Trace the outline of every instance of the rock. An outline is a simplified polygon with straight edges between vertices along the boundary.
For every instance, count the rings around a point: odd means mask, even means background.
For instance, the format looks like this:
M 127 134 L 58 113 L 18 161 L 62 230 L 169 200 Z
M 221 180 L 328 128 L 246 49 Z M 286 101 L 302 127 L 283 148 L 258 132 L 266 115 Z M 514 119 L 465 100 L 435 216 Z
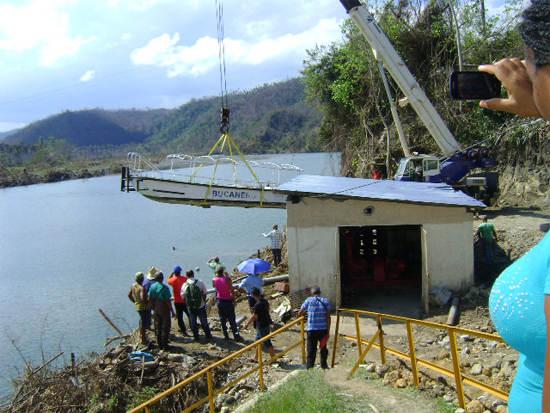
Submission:
M 372 364 L 367 365 L 365 369 L 366 372 L 371 373 L 375 372 L 376 368 L 376 364 L 372 363 Z
M 467 413 L 466 410 L 462 409 L 463 408 L 459 408 L 453 413 Z
M 229 407 L 225 406 L 221 408 L 220 413 L 230 413 L 231 411 L 231 409 Z
M 470 372 L 472 372 L 470 373 L 475 376 L 481 374 L 483 370 L 483 366 L 481 364 L 477 363 L 473 365 Z
M 391 370 L 393 371 L 390 371 L 384 375 L 383 384 L 386 385 L 393 385 L 395 384 L 397 380 L 401 378 L 401 376 L 400 372 L 396 370 Z
M 376 374 L 378 374 L 381 378 L 389 369 L 390 368 L 386 365 L 377 364 L 375 370 Z
M 495 406 L 494 411 L 497 413 L 508 413 L 508 409 L 507 407 L 503 405 L 500 405 L 496 407 Z
M 439 342 L 440 345 L 442 346 L 446 346 L 450 344 L 450 338 L 447 336 L 443 337 Z
M 488 377 L 492 377 L 492 373 L 491 369 L 489 369 L 485 367 L 482 370 L 482 374 Z
M 466 409 L 468 413 L 484 413 L 486 409 L 486 408 L 483 403 L 478 400 L 474 399 L 467 404 Z
M 448 358 L 449 358 L 449 352 L 445 349 L 441 349 L 438 354 L 436 358 L 436 359 L 441 360 Z
M 395 383 L 395 387 L 400 388 L 406 388 L 407 386 L 407 381 L 405 379 L 401 378 L 399 379 L 397 379 Z
M 221 394 L 217 396 L 217 404 L 221 404 L 227 406 L 225 405 L 230 405 L 235 403 L 236 399 L 235 397 L 228 394 Z

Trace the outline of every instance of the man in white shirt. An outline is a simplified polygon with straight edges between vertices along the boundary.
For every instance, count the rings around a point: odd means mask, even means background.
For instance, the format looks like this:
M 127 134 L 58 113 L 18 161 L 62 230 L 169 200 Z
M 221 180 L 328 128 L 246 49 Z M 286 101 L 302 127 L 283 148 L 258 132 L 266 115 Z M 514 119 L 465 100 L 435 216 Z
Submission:
M 273 230 L 267 234 L 262 232 L 262 236 L 271 238 L 271 247 L 273 255 L 274 262 L 274 266 L 279 266 L 281 259 L 281 253 L 283 242 L 283 234 L 278 228 L 279 225 L 275 224 L 272 226 Z
M 205 334 L 205 338 L 208 340 L 212 338 L 206 311 L 206 298 L 207 290 L 205 284 L 200 280 L 194 278 L 194 272 L 191 270 L 187 270 L 186 273 L 187 280 L 183 285 L 181 289 L 181 294 L 186 303 L 187 307 L 189 311 L 191 328 L 195 341 L 199 341 L 200 337 L 198 331 L 197 317 L 198 317 Z

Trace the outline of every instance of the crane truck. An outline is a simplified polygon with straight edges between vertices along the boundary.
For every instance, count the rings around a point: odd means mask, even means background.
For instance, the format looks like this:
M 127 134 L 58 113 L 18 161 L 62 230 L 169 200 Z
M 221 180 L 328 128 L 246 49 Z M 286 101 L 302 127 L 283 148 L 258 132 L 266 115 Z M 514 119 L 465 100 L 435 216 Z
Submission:
M 496 195 L 498 188 L 498 173 L 490 170 L 495 164 L 495 160 L 489 156 L 489 151 L 486 147 L 464 150 L 458 143 L 412 74 L 366 6 L 358 0 L 339 0 L 342 4 L 369 44 L 377 61 L 381 62 L 405 96 L 404 101 L 411 105 L 434 139 L 444 155 L 443 159 L 433 155 L 411 153 L 406 139 L 402 133 L 397 112 L 392 106 L 392 115 L 396 123 L 405 157 L 400 162 L 394 180 L 446 183 L 488 204 L 491 198 Z M 383 68 L 381 71 L 384 79 Z

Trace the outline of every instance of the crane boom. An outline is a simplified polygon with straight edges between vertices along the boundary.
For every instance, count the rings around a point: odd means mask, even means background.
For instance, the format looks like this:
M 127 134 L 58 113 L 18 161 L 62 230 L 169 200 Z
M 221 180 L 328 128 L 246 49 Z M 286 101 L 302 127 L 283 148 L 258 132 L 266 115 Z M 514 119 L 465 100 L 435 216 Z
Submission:
M 372 48 L 375 58 L 383 63 L 385 67 L 406 97 L 446 157 L 457 152 L 461 151 L 461 147 L 445 124 L 436 110 L 387 37 L 365 5 L 358 0 L 339 0 L 343 5 Z

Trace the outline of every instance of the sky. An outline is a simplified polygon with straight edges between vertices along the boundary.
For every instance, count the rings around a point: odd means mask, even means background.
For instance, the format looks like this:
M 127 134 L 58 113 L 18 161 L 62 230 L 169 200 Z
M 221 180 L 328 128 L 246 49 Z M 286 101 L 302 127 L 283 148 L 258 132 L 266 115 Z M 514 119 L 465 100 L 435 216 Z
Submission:
M 0 132 L 4 132 L 64 111 L 91 108 L 118 109 L 175 108 L 194 98 L 220 95 L 220 65 L 217 36 L 217 0 L 0 0 Z M 262 84 L 285 80 L 299 75 L 307 49 L 341 39 L 340 25 L 347 16 L 344 8 L 338 0 L 277 0 L 269 2 L 254 0 L 222 0 L 223 13 L 225 57 L 225 75 L 227 91 L 246 91 Z
M 270 2 L 259 0 L 0 0 L 0 132 L 8 131 L 61 112 L 95 108 L 114 109 L 149 109 L 178 107 L 194 98 L 219 96 L 221 92 L 217 21 L 217 7 L 221 4 L 223 12 L 226 88 L 228 92 L 249 90 L 257 86 L 298 77 L 308 50 L 318 45 L 327 45 L 341 39 L 340 25 L 348 17 L 339 0 L 275 0 Z M 503 0 L 486 0 L 489 9 L 501 5 Z

